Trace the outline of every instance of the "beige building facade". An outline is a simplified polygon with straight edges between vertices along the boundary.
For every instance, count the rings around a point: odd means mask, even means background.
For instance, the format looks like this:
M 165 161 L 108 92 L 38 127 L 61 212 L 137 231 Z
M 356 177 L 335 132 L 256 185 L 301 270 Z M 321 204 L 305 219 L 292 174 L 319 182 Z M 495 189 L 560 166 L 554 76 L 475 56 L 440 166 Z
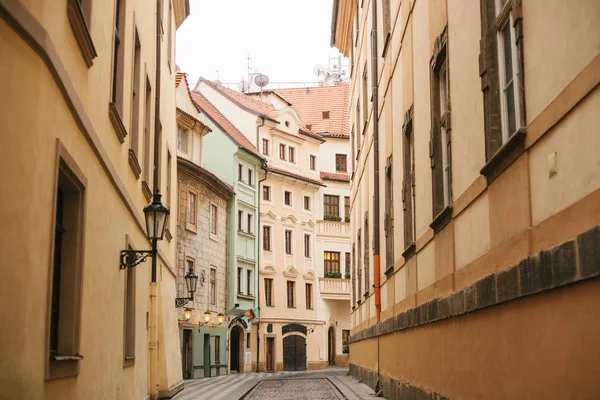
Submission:
M 119 262 L 121 250 L 150 250 L 142 208 L 150 202 L 152 192 L 161 191 L 163 204 L 175 211 L 176 197 L 174 58 L 175 31 L 190 12 L 186 0 L 146 2 L 138 0 L 100 1 L 32 1 L 1 1 L 0 10 L 1 85 L 4 96 L 0 113 L 2 127 L 1 163 L 5 171 L 1 184 L 4 203 L 0 210 L 3 238 L 0 250 L 3 256 L 2 311 L 0 378 L 1 397 L 27 399 L 153 399 L 175 395 L 183 386 L 174 300 L 176 296 L 176 218 L 171 218 L 163 239 L 159 241 L 156 269 L 153 275 L 150 258 L 135 267 L 122 269 Z
M 353 156 L 350 230 L 353 244 L 350 357 L 351 373 L 390 397 L 439 395 L 448 398 L 594 398 L 598 390 L 597 363 L 600 322 L 595 307 L 599 299 L 600 183 L 598 122 L 600 69 L 599 4 L 595 1 L 579 1 L 576 7 L 565 1 L 476 0 L 460 1 L 335 0 L 334 5 L 331 43 L 351 59 L 350 113 Z
M 306 115 L 300 116 L 301 111 L 316 112 L 297 106 L 286 99 L 286 95 L 271 91 L 250 95 L 234 91 L 201 78 L 195 88 L 256 147 L 267 162 L 259 180 L 260 209 L 259 216 L 259 318 L 252 320 L 252 338 L 251 349 L 258 348 L 258 352 L 252 352 L 252 368 L 262 371 L 321 369 L 330 364 L 347 364 L 347 355 L 344 351 L 343 338 L 349 336 L 348 314 L 350 294 L 349 280 L 344 274 L 344 258 L 350 251 L 349 235 L 343 206 L 338 205 L 336 220 L 325 221 L 323 203 L 325 194 L 337 197 L 340 205 L 349 193 L 347 173 L 335 173 L 335 154 L 325 154 L 323 148 L 349 156 L 348 134 L 341 132 L 347 88 L 341 87 L 337 108 L 318 109 L 318 121 L 333 119 L 340 121 L 338 128 L 328 130 L 341 136 L 329 140 Z M 325 277 L 325 254 L 337 254 L 337 272 Z M 325 171 L 321 166 L 331 166 L 331 181 L 321 175 Z M 332 267 L 336 260 L 327 260 L 328 269 Z M 323 190 L 332 182 L 330 193 Z M 324 118 L 323 111 L 331 113 Z

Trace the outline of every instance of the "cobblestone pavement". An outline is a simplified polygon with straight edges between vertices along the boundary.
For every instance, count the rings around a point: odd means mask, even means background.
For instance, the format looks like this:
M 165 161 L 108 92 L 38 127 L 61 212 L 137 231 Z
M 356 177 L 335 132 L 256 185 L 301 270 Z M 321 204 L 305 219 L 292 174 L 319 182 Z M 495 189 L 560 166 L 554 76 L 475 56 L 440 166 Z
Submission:
M 316 379 L 304 378 L 300 379 L 274 380 L 272 379 L 262 381 L 255 386 L 248 395 L 244 397 L 244 400 L 270 400 L 275 399 L 298 400 L 310 399 L 313 400 L 341 400 L 346 398 L 341 393 L 328 379 L 324 378 Z
M 348 368 L 335 367 L 317 371 L 309 371 L 289 372 L 232 374 L 218 377 L 186 380 L 184 390 L 175 396 L 172 400 L 232 400 L 249 399 L 256 400 L 273 399 L 294 400 L 305 399 L 316 400 L 329 399 L 333 400 L 342 399 L 355 400 L 376 399 L 370 395 L 374 392 L 348 375 Z M 328 393 L 329 397 L 321 397 L 321 393 Z M 281 391 L 276 391 L 279 384 Z M 294 395 L 301 397 L 292 397 Z

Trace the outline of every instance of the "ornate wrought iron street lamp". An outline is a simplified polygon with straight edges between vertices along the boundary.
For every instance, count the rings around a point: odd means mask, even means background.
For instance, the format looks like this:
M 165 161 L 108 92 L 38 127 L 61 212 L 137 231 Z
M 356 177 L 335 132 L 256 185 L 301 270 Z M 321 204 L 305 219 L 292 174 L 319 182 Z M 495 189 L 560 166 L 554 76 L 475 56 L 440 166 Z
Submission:
M 192 309 L 190 308 L 186 308 L 184 311 L 184 317 L 186 321 L 189 321 L 191 319 L 192 313 Z
M 182 307 L 188 303 L 189 301 L 193 301 L 193 296 L 197 286 L 198 277 L 190 268 L 188 272 L 184 277 L 186 284 L 187 289 L 189 293 L 189 297 L 179 298 L 175 298 L 175 305 L 177 308 Z
M 147 237 L 151 242 L 152 246 L 152 250 L 122 250 L 120 254 L 120 269 L 131 268 L 146 260 L 150 255 L 154 260 L 156 256 L 157 241 L 163 239 L 165 229 L 168 224 L 168 220 L 170 211 L 161 202 L 161 194 L 157 191 L 153 196 L 153 202 L 143 209 L 145 216 Z

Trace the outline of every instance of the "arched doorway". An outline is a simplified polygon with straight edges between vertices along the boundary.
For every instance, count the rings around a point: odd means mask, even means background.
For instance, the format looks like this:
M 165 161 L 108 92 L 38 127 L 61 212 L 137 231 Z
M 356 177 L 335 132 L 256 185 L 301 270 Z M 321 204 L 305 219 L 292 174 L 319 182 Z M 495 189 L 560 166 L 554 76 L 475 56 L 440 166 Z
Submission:
M 283 338 L 283 353 L 284 371 L 302 371 L 307 369 L 306 360 L 306 341 L 305 337 L 298 335 L 290 335 Z
M 229 368 L 230 372 L 236 372 L 238 373 L 243 372 L 244 359 L 240 355 L 243 349 L 243 332 L 238 326 L 234 326 L 231 330 L 230 335 L 230 347 L 229 351 L 230 359 L 230 364 Z
M 335 363 L 335 330 L 333 326 L 330 326 L 328 330 L 328 364 L 330 365 L 334 365 Z

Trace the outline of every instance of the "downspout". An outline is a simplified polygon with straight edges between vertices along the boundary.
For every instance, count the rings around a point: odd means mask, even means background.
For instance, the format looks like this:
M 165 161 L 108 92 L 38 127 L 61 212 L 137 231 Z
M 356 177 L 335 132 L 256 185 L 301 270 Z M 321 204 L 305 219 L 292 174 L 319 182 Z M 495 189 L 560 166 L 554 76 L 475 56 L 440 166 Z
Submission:
M 157 300 L 158 296 L 157 279 L 157 262 L 156 241 L 153 239 L 152 248 L 154 255 L 152 258 L 151 275 L 150 314 L 150 341 L 149 345 L 150 355 L 150 383 L 151 399 L 154 400 L 158 398 L 158 330 L 157 326 L 158 322 L 158 311 Z M 159 141 L 160 137 L 157 133 L 160 125 L 160 89 L 161 67 L 161 16 L 162 10 L 160 9 L 161 1 L 157 0 L 156 13 L 156 43 L 155 110 L 154 138 L 153 155 L 154 160 L 153 171 L 153 194 L 159 193 L 158 176 L 160 172 L 158 168 L 160 154 L 159 149 Z
M 378 106 L 378 69 L 377 30 L 377 0 L 372 0 L 372 16 L 371 49 L 372 93 L 373 110 L 372 113 L 373 126 L 374 148 L 374 237 L 373 241 L 374 249 L 374 286 L 376 318 L 378 324 L 381 316 L 380 269 L 380 206 L 379 163 L 379 129 Z M 377 340 L 377 380 L 375 389 L 376 393 L 380 391 L 380 344 L 378 335 Z
M 258 225 L 257 240 L 258 247 L 257 252 L 257 265 L 256 269 L 257 273 L 257 306 L 258 310 L 257 329 L 257 344 L 256 367 L 256 372 L 259 372 L 260 344 L 260 281 L 259 277 L 260 265 L 260 241 L 261 236 L 260 225 L 260 206 L 261 202 L 260 197 L 262 193 L 260 187 L 262 182 L 267 179 L 267 175 L 266 160 L 262 159 L 261 166 L 264 172 L 264 177 L 258 181 L 257 190 L 257 196 L 258 200 L 257 205 L 257 221 Z M 256 126 L 256 149 L 259 150 L 259 129 L 265 125 L 265 118 L 261 116 L 261 124 Z

